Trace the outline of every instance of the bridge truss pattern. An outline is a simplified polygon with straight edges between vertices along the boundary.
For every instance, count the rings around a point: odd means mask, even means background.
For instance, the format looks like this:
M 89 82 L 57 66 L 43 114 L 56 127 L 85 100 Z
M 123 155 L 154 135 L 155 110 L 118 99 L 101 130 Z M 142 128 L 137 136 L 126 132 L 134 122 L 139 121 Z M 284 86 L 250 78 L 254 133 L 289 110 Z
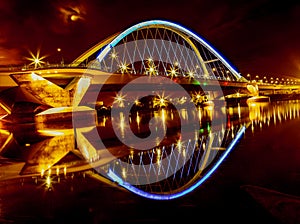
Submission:
M 145 197 L 162 200 L 175 198 L 183 195 L 200 185 L 220 164 L 235 145 L 244 130 L 243 125 L 226 129 L 226 118 L 222 112 L 217 121 L 213 120 L 200 132 L 196 124 L 201 118 L 200 111 L 196 111 L 196 104 L 189 108 L 184 108 L 184 103 L 180 103 L 178 114 L 186 114 L 179 124 L 178 130 L 181 130 L 181 138 L 173 137 L 165 144 L 158 143 L 156 147 L 151 147 L 142 151 L 121 141 L 132 138 L 125 130 L 117 141 L 125 144 L 119 146 L 126 153 L 106 164 L 100 162 L 101 166 L 94 165 L 95 170 L 108 179 L 133 192 Z M 151 77 L 163 77 L 171 80 L 182 79 L 198 81 L 198 89 L 205 88 L 204 82 L 200 83 L 199 80 L 214 81 L 222 80 L 227 81 L 240 81 L 242 77 L 228 62 L 207 43 L 195 34 L 181 26 L 165 21 L 155 20 L 140 23 L 129 28 L 123 32 L 113 35 L 82 55 L 73 62 L 74 66 L 87 66 L 88 70 L 99 70 L 107 74 L 117 74 L 121 77 L 128 76 Z M 102 134 L 94 129 L 89 133 L 81 133 L 80 128 L 76 130 L 78 148 L 82 149 L 85 158 L 92 164 L 96 164 L 105 159 L 106 152 L 111 150 L 100 140 L 96 140 L 94 136 Z M 129 114 L 125 113 L 123 107 L 116 102 L 111 108 L 117 107 L 119 112 L 111 113 L 110 122 L 112 127 L 114 122 L 118 122 L 118 128 L 126 126 L 123 122 L 127 116 L 135 116 L 133 112 Z M 191 138 L 183 139 L 183 126 L 189 126 L 193 127 L 190 131 Z M 153 130 L 159 130 L 161 122 L 157 122 Z M 172 91 L 175 89 L 169 89 L 163 85 L 161 90 Z M 110 127 L 106 126 L 101 132 L 109 132 Z M 74 126 L 82 127 L 82 123 L 75 122 Z M 169 97 L 168 101 L 174 103 L 174 98 Z M 125 99 L 130 102 L 136 102 L 136 99 Z M 219 86 L 215 91 L 223 92 Z M 93 83 L 92 77 L 88 83 Z M 190 120 L 185 120 L 188 116 Z
M 171 77 L 180 77 L 236 81 L 241 79 L 241 75 L 217 52 L 205 41 L 190 31 L 176 24 L 164 21 L 156 20 L 138 24 L 119 34 L 114 35 L 100 43 L 82 55 L 72 63 L 77 66 L 81 64 L 91 62 L 88 67 L 95 68 L 110 73 L 149 75 L 159 75 Z M 98 60 L 93 60 L 97 57 Z

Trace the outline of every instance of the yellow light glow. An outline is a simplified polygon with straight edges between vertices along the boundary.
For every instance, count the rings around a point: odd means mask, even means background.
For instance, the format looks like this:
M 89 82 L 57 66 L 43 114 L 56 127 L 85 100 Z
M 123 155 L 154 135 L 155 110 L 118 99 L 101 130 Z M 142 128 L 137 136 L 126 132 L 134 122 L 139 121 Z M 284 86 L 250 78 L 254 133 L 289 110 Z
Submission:
M 7 116 L 9 115 L 7 114 L 3 115 L 0 115 L 0 120 L 6 117 Z
M 122 74 L 128 74 L 130 70 L 129 66 L 130 65 L 125 62 L 122 62 L 119 66 L 119 70 L 121 73 Z
M 127 125 L 125 123 L 125 116 L 123 112 L 120 112 L 119 117 L 120 115 L 119 120 L 119 127 L 121 131 L 121 134 L 122 138 L 125 138 L 125 129 Z
M 27 59 L 32 62 L 28 65 L 34 65 L 34 67 L 35 69 L 39 67 L 41 67 L 43 66 L 41 65 L 46 63 L 42 60 L 44 59 L 48 56 L 41 56 L 40 58 L 40 48 L 39 50 L 38 48 L 37 53 L 35 56 L 30 50 L 29 52 L 31 56 L 31 58 L 27 57 L 25 58 Z
M 146 68 L 146 74 L 151 75 L 149 76 L 153 75 L 156 75 L 157 73 L 156 66 L 153 64 L 151 64 L 151 66 L 150 64 L 148 68 Z
M 168 97 L 164 96 L 164 93 L 160 95 L 156 95 L 158 96 L 153 100 L 153 106 L 155 107 L 159 106 L 157 107 L 162 107 L 167 106 L 168 101 Z
M 38 130 L 37 132 L 42 135 L 45 136 L 63 136 L 65 135 L 64 131 L 50 130 Z
M 45 182 L 47 188 L 50 188 L 51 186 L 51 180 L 50 176 L 47 176 Z
M 122 94 L 123 93 L 118 93 L 115 97 L 114 99 L 114 103 L 118 104 L 119 107 L 124 107 L 125 96 L 127 96 Z
M 100 122 L 98 122 L 98 125 L 104 127 L 106 126 L 107 117 L 102 117 L 102 119 L 100 120 Z M 98 121 L 99 121 L 99 120 Z
M 110 58 L 115 59 L 118 57 L 118 53 L 117 52 L 116 53 L 114 49 L 110 54 Z
M 72 135 L 74 134 L 74 130 L 72 129 L 38 129 L 37 131 L 40 135 L 47 136 L 67 136 Z M 31 144 L 27 145 L 30 146 L 30 145 Z
M 58 107 L 54 108 L 51 108 L 38 114 L 39 115 L 53 114 L 65 112 L 72 112 L 72 107 Z
M 190 69 L 187 73 L 187 77 L 190 78 L 194 78 L 195 74 L 195 72 L 191 70 Z
M 159 163 L 160 163 L 162 154 L 162 152 L 160 148 L 157 148 L 156 152 L 157 156 L 156 162 Z
M 138 113 L 137 112 L 136 121 L 138 126 L 138 128 L 141 120 L 141 119 Z
M 76 21 L 80 19 L 81 17 L 77 15 L 73 15 L 69 18 L 73 21 Z
M 180 152 L 182 148 L 182 143 L 180 139 L 177 141 L 177 147 L 179 151 Z
M 168 75 L 169 76 L 172 78 L 177 76 L 178 72 L 178 68 L 172 67 L 168 70 L 167 69 Z
M 124 168 L 122 168 L 122 174 L 123 178 L 126 178 L 127 176 L 126 169 Z
M 12 114 L 11 113 L 11 109 L 4 104 L 0 102 L 0 106 L 4 111 L 5 109 L 5 111 L 7 114 L 3 115 L 4 116 L 0 118 L 0 119 L 3 118 L 8 114 Z M 0 116 L 2 116 L 1 114 Z
M 188 120 L 188 111 L 184 109 L 182 109 L 180 110 L 182 118 L 182 119 L 187 120 Z
M 6 135 L 10 135 L 11 134 L 8 130 L 0 129 L 0 133 Z
M 45 170 L 43 169 L 41 169 L 41 177 L 43 177 L 45 172 Z

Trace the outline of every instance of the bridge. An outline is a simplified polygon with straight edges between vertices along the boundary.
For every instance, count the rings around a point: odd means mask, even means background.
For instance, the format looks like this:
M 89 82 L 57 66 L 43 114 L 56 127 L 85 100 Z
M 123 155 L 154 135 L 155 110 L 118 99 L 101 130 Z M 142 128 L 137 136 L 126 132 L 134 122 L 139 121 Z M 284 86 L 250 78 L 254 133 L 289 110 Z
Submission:
M 68 65 L 38 67 L 16 71 L 0 76 L 2 87 L 0 94 L 0 108 L 3 114 L 0 119 L 6 119 L 16 123 L 22 122 L 27 112 L 32 114 L 32 121 L 43 127 L 40 132 L 46 128 L 48 133 L 56 133 L 55 121 L 71 121 L 75 132 L 77 146 L 85 160 L 103 177 L 137 194 L 154 199 L 170 199 L 179 197 L 193 190 L 209 177 L 233 148 L 245 129 L 244 125 L 228 128 L 226 115 L 220 111 L 218 105 L 224 106 L 227 102 L 265 95 L 271 95 L 281 91 L 299 93 L 299 84 L 285 85 L 274 85 L 250 82 L 233 68 L 218 52 L 203 39 L 189 30 L 177 24 L 166 21 L 154 20 L 140 23 L 111 36 L 85 52 Z M 125 124 L 127 107 L 134 108 L 129 118 L 139 120 L 140 111 L 159 111 L 158 117 L 165 117 L 164 108 L 171 109 L 168 105 L 173 105 L 181 112 L 175 113 L 171 111 L 169 116 L 180 121 L 175 126 L 174 122 L 168 126 L 171 130 L 171 137 L 161 145 L 153 145 L 159 136 L 129 142 L 129 148 L 125 143 L 114 150 L 108 149 L 99 139 L 100 135 L 108 140 L 129 141 L 135 138 Z M 206 110 L 198 108 L 202 106 L 215 106 L 216 117 L 203 127 L 201 123 L 202 113 L 211 114 Z M 109 118 L 95 115 L 97 106 L 113 109 Z M 154 146 L 142 152 L 132 146 L 140 147 L 144 144 Z M 162 122 L 154 122 L 155 133 L 165 129 L 160 126 Z M 59 161 L 55 160 L 48 164 L 43 164 L 43 172 Z M 101 125 L 100 119 L 111 119 L 109 124 Z M 58 155 L 66 155 L 66 150 L 62 148 Z M 67 142 L 73 144 L 74 137 L 70 136 Z M 112 130 L 118 130 L 120 135 L 112 134 Z M 183 129 L 178 138 L 176 130 Z M 115 121 L 119 127 L 113 127 Z M 123 149 L 121 154 L 116 153 Z
M 216 100 L 222 97 L 226 100 L 245 98 L 262 94 L 268 95 L 280 92 L 291 93 L 298 93 L 299 85 L 294 83 L 289 85 L 257 83 L 250 82 L 233 68 L 216 50 L 203 39 L 189 30 L 179 25 L 165 21 L 155 20 L 141 23 L 131 27 L 125 31 L 117 33 L 102 41 L 81 55 L 68 65 L 52 65 L 40 67 L 36 65 L 32 68 L 28 68 L 6 75 L 0 75 L 1 83 L 1 90 L 13 86 L 20 86 L 22 90 L 37 98 L 40 103 L 52 107 L 71 106 L 76 84 L 83 75 L 88 74 L 93 76 L 91 85 L 105 84 L 108 89 L 115 89 L 117 85 L 123 85 L 129 81 L 127 77 L 148 76 L 163 76 L 181 82 L 200 85 L 201 96 L 212 100 Z M 1 101 L 1 106 L 7 113 L 11 110 L 12 104 Z

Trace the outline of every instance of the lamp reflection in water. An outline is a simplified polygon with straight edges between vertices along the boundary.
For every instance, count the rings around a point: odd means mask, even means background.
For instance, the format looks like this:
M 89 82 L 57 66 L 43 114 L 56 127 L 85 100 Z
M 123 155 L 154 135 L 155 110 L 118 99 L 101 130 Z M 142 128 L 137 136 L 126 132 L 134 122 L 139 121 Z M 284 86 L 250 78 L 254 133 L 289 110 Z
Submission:
M 272 124 L 277 125 L 288 120 L 292 120 L 298 118 L 300 114 L 300 109 L 299 100 L 290 100 L 288 101 L 280 101 L 271 103 L 259 102 L 249 104 L 249 117 L 251 124 L 251 129 L 254 134 L 255 130 L 255 127 L 259 127 L 261 129 L 265 126 L 269 126 Z
M 142 152 L 115 143 L 109 144 L 113 135 L 110 128 L 111 122 L 111 116 L 98 115 L 98 121 L 96 127 L 89 126 L 81 128 L 77 140 L 83 142 L 86 146 L 86 155 L 79 151 L 76 147 L 72 124 L 59 123 L 55 126 L 43 123 L 35 124 L 35 129 L 30 133 L 21 126 L 19 131 L 16 127 L 7 126 L 0 122 L 0 152 L 2 163 L 0 180 L 30 176 L 41 177 L 45 182 L 45 187 L 52 187 L 54 183 L 58 183 L 60 175 L 65 176 L 69 173 L 93 171 L 94 175 L 101 177 L 117 185 L 144 197 L 166 200 L 182 196 L 200 186 L 216 169 L 231 151 L 243 133 L 246 126 L 251 125 L 254 132 L 256 127 L 265 128 L 272 124 L 276 125 L 289 120 L 300 118 L 300 101 L 284 101 L 265 104 L 259 103 L 241 108 L 242 119 L 238 118 L 238 108 L 220 108 L 223 113 L 230 114 L 228 122 L 221 127 L 219 132 L 208 132 L 208 126 L 209 122 L 215 114 L 206 110 L 209 108 L 199 108 L 196 115 L 201 117 L 201 128 L 195 137 L 187 142 L 182 142 L 174 121 L 178 116 L 177 112 L 167 109 L 154 111 L 147 113 L 136 112 L 131 115 L 131 125 L 138 135 L 142 135 L 148 131 L 144 123 L 152 116 L 160 116 L 164 112 L 166 125 L 170 138 L 158 146 Z M 108 150 L 97 149 L 92 139 L 86 137 L 95 130 L 99 132 L 106 131 L 102 137 L 107 145 Z M 185 161 L 184 166 L 164 180 L 159 178 L 175 170 L 174 163 L 162 163 L 165 158 Z M 146 181 L 149 174 L 157 175 L 157 182 L 141 185 L 139 181 Z M 27 134 L 32 141 L 26 143 L 22 142 L 19 133 Z M 187 160 L 186 150 L 192 150 L 192 156 Z M 94 161 L 86 161 L 84 156 L 91 156 Z M 217 141 L 222 142 L 221 147 L 215 148 Z M 106 173 L 104 177 L 98 174 L 101 169 L 101 174 Z
M 187 142 L 181 142 L 179 138 L 176 143 L 171 144 L 160 147 L 154 148 L 146 152 L 131 154 L 131 157 L 126 157 L 120 158 L 101 168 L 106 170 L 108 177 L 123 187 L 135 193 L 148 198 L 157 199 L 170 199 L 179 197 L 191 191 L 197 187 L 209 177 L 229 153 L 236 143 L 244 131 L 244 127 L 240 127 L 234 130 L 235 137 L 229 146 L 218 147 L 214 147 L 220 136 L 227 135 L 232 136 L 224 133 L 210 133 L 206 135 L 202 135 L 198 138 Z M 145 182 L 149 175 L 157 175 L 158 182 L 140 185 Z M 177 170 L 176 163 L 172 161 L 186 160 L 184 166 Z M 190 149 L 193 153 L 189 159 L 185 156 Z M 162 163 L 162 159 L 167 159 L 168 163 Z M 139 167 L 138 171 L 135 167 Z M 159 165 L 155 166 L 156 162 Z M 146 167 L 149 163 L 151 165 Z M 121 175 L 125 173 L 127 175 Z
M 244 132 L 245 128 L 244 124 L 239 123 L 235 126 L 231 126 L 227 129 L 227 122 L 222 123 L 218 123 L 218 128 L 214 131 L 210 130 L 212 119 L 218 119 L 216 112 L 222 108 L 201 107 L 194 113 L 188 113 L 184 107 L 178 111 L 171 107 L 165 106 L 149 110 L 132 110 L 130 114 L 129 123 L 130 127 L 135 135 L 141 137 L 146 137 L 151 134 L 147 123 L 151 120 L 153 126 L 161 121 L 164 125 L 166 136 L 162 141 L 157 141 L 157 146 L 144 150 L 138 150 L 128 146 L 119 141 L 112 128 L 112 122 L 116 122 L 121 130 L 126 124 L 124 119 L 121 119 L 124 115 L 123 111 L 119 111 L 119 116 L 112 117 L 100 116 L 97 120 L 101 122 L 96 125 L 97 128 L 83 134 L 80 130 L 75 129 L 77 137 L 77 143 L 83 151 L 84 157 L 88 160 L 95 171 L 117 185 L 130 191 L 147 198 L 164 200 L 176 198 L 184 195 L 195 189 L 209 177 L 218 167 L 234 147 Z M 194 139 L 181 140 L 181 125 L 187 125 L 191 117 L 198 117 L 201 124 L 200 129 L 193 133 Z M 101 148 L 96 139 L 100 137 L 105 148 Z M 157 126 L 152 130 L 157 130 L 161 126 Z M 124 134 L 123 138 L 126 138 L 126 132 L 120 132 Z M 178 117 L 183 114 L 181 122 Z M 105 125 L 103 125 L 103 120 L 105 120 Z
M 197 116 L 201 117 L 202 125 L 198 135 L 186 142 L 180 141 L 180 135 L 177 131 L 176 126 L 176 112 L 164 108 L 164 113 L 161 109 L 147 113 L 131 113 L 132 117 L 139 116 L 139 119 L 131 119 L 132 128 L 137 127 L 136 121 L 148 121 L 150 117 L 156 114 L 165 113 L 164 120 L 166 127 L 171 128 L 169 140 L 158 146 L 145 151 L 140 151 L 121 145 L 119 147 L 124 149 L 123 154 L 113 154 L 117 157 L 106 163 L 99 166 L 93 166 L 96 171 L 119 186 L 144 197 L 161 200 L 165 200 L 180 197 L 192 191 L 203 183 L 218 167 L 235 146 L 243 134 L 246 128 L 250 124 L 260 126 L 269 125 L 272 121 L 276 126 L 276 121 L 280 120 L 282 122 L 287 119 L 293 119 L 299 116 L 299 102 L 295 102 L 259 103 L 255 105 L 243 106 L 238 105 L 238 108 L 221 108 L 221 110 L 227 114 L 231 113 L 226 124 L 219 124 L 223 127 L 217 132 L 209 131 L 209 123 L 210 119 L 218 119 L 213 115 L 217 108 L 198 108 Z M 97 126 L 99 134 L 105 130 L 110 130 L 110 118 L 106 118 L 106 126 Z M 179 169 L 173 166 L 177 164 L 172 161 L 184 161 L 184 165 Z M 114 153 L 114 149 L 119 148 L 116 146 L 107 148 L 109 152 Z M 187 151 L 192 151 L 192 156 L 188 158 L 185 156 Z M 157 181 L 150 180 L 150 175 L 156 175 Z M 143 133 L 137 133 L 142 129 L 136 129 L 136 133 L 141 135 Z M 108 146 L 106 141 L 103 139 L 105 145 Z M 168 162 L 162 163 L 165 158 Z M 206 113 L 206 117 L 202 116 Z

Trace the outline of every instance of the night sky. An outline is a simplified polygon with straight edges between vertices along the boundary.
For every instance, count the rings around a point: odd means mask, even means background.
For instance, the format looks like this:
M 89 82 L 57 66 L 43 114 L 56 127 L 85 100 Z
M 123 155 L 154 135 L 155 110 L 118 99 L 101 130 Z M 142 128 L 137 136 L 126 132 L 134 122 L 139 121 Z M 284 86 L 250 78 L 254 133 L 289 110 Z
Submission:
M 112 0 L 43 0 L 39 1 L 33 0 L 0 0 L 0 65 L 19 65 L 30 63 L 26 58 L 30 56 L 29 50 L 35 55 L 40 48 L 40 55 L 48 55 L 44 60 L 56 63 L 62 55 L 66 63 L 70 62 L 97 43 L 115 33 L 124 30 L 137 23 L 148 20 L 157 19 L 166 20 L 177 23 L 191 30 L 209 43 L 235 67 L 244 76 L 249 73 L 253 75 L 278 77 L 287 76 L 300 78 L 300 1 L 293 1 L 287 0 L 283 1 L 265 0 L 242 1 L 200 0 L 167 0 L 130 1 Z M 61 48 L 61 52 L 57 52 L 57 48 Z

